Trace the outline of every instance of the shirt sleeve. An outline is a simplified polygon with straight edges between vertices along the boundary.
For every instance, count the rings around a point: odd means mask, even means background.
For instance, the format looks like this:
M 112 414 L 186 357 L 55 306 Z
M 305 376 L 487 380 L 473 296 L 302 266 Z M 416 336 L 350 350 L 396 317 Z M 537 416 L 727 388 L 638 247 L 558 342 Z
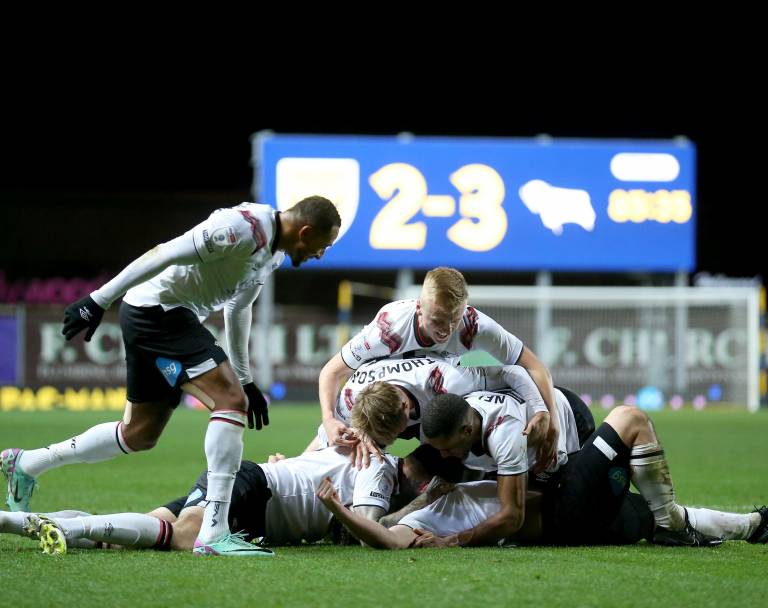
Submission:
M 190 231 L 184 234 L 169 241 L 158 245 L 132 262 L 116 276 L 100 288 L 90 294 L 94 301 L 104 309 L 108 308 L 114 301 L 123 295 L 131 288 L 153 277 L 172 264 L 194 264 L 198 259 Z
M 394 492 L 396 480 L 396 468 L 386 456 L 383 464 L 377 459 L 373 457 L 369 467 L 362 469 L 357 475 L 353 495 L 353 507 L 370 506 L 379 507 L 387 511 L 389 508 L 391 496 Z
M 257 285 L 255 288 L 241 292 L 226 303 L 224 310 L 225 333 L 227 340 L 229 359 L 241 384 L 245 385 L 253 381 L 250 366 L 249 343 L 252 315 L 252 306 L 261 289 L 262 285 Z
M 248 210 L 228 208 L 216 211 L 205 220 L 190 230 L 196 251 L 201 262 L 206 263 L 234 256 L 241 257 L 248 257 L 268 245 L 268 238 L 264 226 L 259 218 Z
M 505 365 L 511 365 L 516 363 L 522 353 L 524 344 L 519 338 L 507 331 L 497 322 L 480 311 L 468 307 L 468 310 L 474 310 L 477 316 L 477 327 L 475 339 L 470 342 L 471 350 L 484 350 L 493 356 L 501 363 Z
M 430 388 L 436 389 L 435 394 L 447 393 L 451 393 L 459 395 L 466 395 L 473 392 L 487 390 L 486 369 L 482 367 L 457 367 L 440 362 L 438 362 L 430 374 Z
M 487 380 L 487 390 L 495 391 L 508 389 L 509 393 L 521 403 L 525 403 L 529 417 L 538 412 L 543 411 L 547 413 L 548 409 L 538 388 L 526 369 L 517 365 L 509 365 L 505 366 L 485 367 Z
M 402 345 L 402 338 L 393 328 L 387 311 L 383 307 L 371 323 L 366 326 L 341 348 L 341 356 L 346 365 L 355 371 L 366 361 L 390 356 L 400 350 Z
M 507 413 L 501 413 L 488 427 L 484 432 L 484 441 L 486 450 L 497 465 L 497 471 L 499 475 L 518 475 L 524 473 L 528 470 L 527 451 L 527 437 L 522 434 L 523 426 L 521 421 Z

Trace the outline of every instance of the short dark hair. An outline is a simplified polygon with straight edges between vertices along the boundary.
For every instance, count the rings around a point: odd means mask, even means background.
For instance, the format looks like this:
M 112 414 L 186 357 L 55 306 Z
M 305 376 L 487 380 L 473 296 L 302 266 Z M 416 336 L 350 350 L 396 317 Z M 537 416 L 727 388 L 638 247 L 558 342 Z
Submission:
M 301 222 L 312 226 L 320 232 L 324 234 L 328 234 L 334 226 L 341 227 L 341 218 L 334 204 L 328 199 L 324 197 L 315 195 L 304 198 L 295 205 L 289 209 Z
M 455 434 L 465 421 L 470 406 L 466 400 L 457 395 L 448 393 L 439 396 L 427 403 L 421 410 L 421 425 L 424 435 L 428 438 L 447 437 Z

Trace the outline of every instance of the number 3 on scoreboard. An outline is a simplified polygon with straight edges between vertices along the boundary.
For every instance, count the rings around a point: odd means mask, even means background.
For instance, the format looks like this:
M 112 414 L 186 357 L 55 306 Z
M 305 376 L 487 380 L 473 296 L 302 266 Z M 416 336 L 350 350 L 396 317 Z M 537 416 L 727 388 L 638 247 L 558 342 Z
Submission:
M 369 235 L 370 245 L 376 249 L 421 250 L 425 247 L 427 235 L 426 222 L 407 223 L 424 207 L 428 192 L 427 184 L 421 172 L 411 165 L 403 163 L 392 163 L 385 166 L 369 177 L 369 184 L 381 198 L 388 201 L 382 208 L 372 222 Z M 470 164 L 462 167 L 450 176 L 450 180 L 460 193 L 459 210 L 462 218 L 447 231 L 447 237 L 458 246 L 470 251 L 483 252 L 495 248 L 503 239 L 506 233 L 508 221 L 503 206 L 505 191 L 503 180 L 493 168 L 482 164 Z

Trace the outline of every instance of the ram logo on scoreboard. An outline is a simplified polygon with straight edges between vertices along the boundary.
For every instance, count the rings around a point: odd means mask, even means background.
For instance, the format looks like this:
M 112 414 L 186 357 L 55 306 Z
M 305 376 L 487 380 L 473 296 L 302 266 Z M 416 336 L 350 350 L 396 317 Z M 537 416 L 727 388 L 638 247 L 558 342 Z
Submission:
M 689 271 L 695 268 L 695 146 L 686 140 L 662 141 L 360 137 L 260 134 L 254 137 L 255 198 L 284 210 L 312 193 L 328 197 L 338 206 L 343 222 L 339 238 L 325 256 L 322 267 L 367 268 L 425 268 L 447 264 L 466 269 L 526 270 Z

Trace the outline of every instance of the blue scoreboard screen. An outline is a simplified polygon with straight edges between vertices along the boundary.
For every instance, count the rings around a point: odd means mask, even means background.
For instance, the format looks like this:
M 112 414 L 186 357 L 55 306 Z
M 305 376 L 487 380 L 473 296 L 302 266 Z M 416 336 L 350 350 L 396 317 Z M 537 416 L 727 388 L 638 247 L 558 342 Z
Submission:
M 330 198 L 339 208 L 343 224 L 338 240 L 316 268 L 426 268 L 442 265 L 481 270 L 664 271 L 693 270 L 695 266 L 695 146 L 686 140 L 491 139 L 420 137 L 324 136 L 260 134 L 253 139 L 257 199 L 285 210 L 308 195 L 318 194 Z

